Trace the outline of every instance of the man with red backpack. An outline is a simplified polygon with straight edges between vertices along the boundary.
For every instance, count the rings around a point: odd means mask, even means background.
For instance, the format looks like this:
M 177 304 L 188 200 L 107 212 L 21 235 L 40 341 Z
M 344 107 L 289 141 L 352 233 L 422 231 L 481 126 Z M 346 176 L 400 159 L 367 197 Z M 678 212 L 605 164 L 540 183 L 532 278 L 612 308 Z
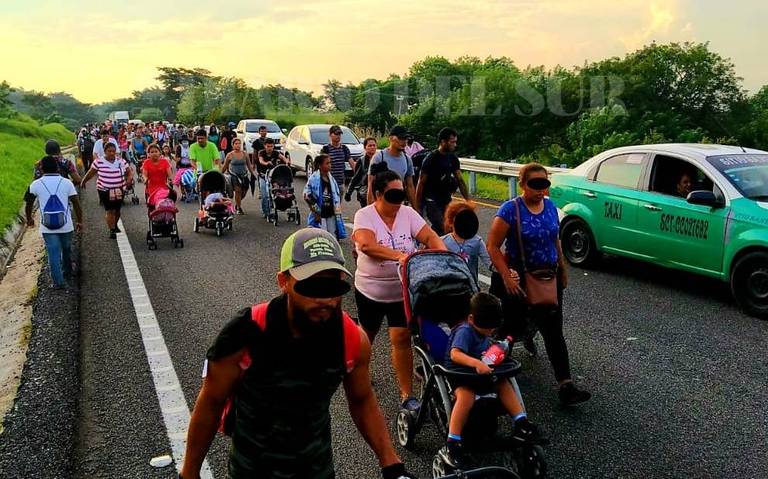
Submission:
M 413 478 L 405 469 L 395 451 L 370 381 L 369 364 L 371 349 L 366 335 L 341 308 L 342 296 L 350 290 L 343 254 L 335 237 L 324 230 L 308 228 L 293 233 L 283 244 L 277 282 L 283 294 L 269 301 L 240 311 L 222 330 L 208 351 L 203 384 L 192 415 L 181 477 L 185 479 L 198 479 L 201 465 L 217 430 L 232 437 L 228 466 L 228 478 L 258 478 L 331 479 L 335 477 L 331 447 L 330 402 L 339 385 L 343 383 L 351 415 L 360 432 L 378 458 L 384 479 Z

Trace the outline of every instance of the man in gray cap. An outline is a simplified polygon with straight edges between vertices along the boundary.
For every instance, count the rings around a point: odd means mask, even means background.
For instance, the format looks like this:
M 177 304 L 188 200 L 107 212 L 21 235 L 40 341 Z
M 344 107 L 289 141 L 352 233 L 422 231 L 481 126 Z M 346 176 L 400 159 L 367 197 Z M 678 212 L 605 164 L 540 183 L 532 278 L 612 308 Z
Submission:
M 283 294 L 268 302 L 241 310 L 222 330 L 208 351 L 203 384 L 191 418 L 182 473 L 183 479 L 197 479 L 203 461 L 218 428 L 232 436 L 228 467 L 228 478 L 261 478 L 330 479 L 334 477 L 329 409 L 331 399 L 339 385 L 343 383 L 351 415 L 361 434 L 378 458 L 384 479 L 410 478 L 394 449 L 369 377 L 370 345 L 366 335 L 341 309 L 342 296 L 350 290 L 343 254 L 335 237 L 324 230 L 308 228 L 293 233 L 283 244 L 277 282 Z M 222 413 L 230 400 L 231 407 L 221 422 Z
M 373 189 L 373 182 L 375 175 L 383 169 L 395 171 L 403 181 L 406 197 L 410 205 L 415 205 L 415 188 L 413 180 L 414 170 L 412 160 L 404 153 L 409 135 L 408 130 L 403 126 L 397 125 L 392 128 L 389 135 L 389 147 L 381 150 L 374 154 L 370 161 L 368 180 L 368 196 L 367 201 L 369 205 L 375 201 Z

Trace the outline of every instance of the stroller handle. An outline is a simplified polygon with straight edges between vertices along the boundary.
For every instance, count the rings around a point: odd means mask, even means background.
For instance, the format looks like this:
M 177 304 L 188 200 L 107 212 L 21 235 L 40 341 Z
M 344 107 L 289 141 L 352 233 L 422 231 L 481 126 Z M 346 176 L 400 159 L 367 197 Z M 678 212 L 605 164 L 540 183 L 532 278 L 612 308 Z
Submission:
M 516 473 L 504 467 L 490 466 L 467 471 L 460 471 L 453 474 L 447 475 L 438 479 L 467 479 L 484 477 L 489 474 L 500 475 L 503 477 L 507 477 L 511 479 L 520 479 L 520 476 Z

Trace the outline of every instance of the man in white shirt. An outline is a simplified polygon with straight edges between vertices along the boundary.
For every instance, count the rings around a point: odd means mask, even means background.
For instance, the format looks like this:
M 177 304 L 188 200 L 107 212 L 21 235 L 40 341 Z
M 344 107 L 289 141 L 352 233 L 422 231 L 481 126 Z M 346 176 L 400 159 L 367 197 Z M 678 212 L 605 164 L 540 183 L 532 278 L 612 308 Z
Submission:
M 116 152 L 119 157 L 121 151 L 117 142 L 114 138 L 110 137 L 110 130 L 105 129 L 100 132 L 101 138 L 95 142 L 93 150 L 93 154 L 94 160 L 100 158 L 105 158 L 104 149 L 104 145 L 108 142 L 114 144 L 116 148 Z
M 71 248 L 73 231 L 82 229 L 83 216 L 78 196 L 72 181 L 61 176 L 56 158 L 47 155 L 41 162 L 43 176 L 30 184 L 25 210 L 28 227 L 34 227 L 33 211 L 34 201 L 38 201 L 41 213 L 41 223 L 39 229 L 46 246 L 50 272 L 53 282 L 53 287 L 58 289 L 66 287 L 65 277 L 72 277 Z M 55 209 L 49 206 L 49 199 L 55 195 L 64 209 L 64 218 L 47 219 L 48 215 L 57 216 Z M 70 202 L 75 212 L 77 222 L 73 224 L 69 208 Z

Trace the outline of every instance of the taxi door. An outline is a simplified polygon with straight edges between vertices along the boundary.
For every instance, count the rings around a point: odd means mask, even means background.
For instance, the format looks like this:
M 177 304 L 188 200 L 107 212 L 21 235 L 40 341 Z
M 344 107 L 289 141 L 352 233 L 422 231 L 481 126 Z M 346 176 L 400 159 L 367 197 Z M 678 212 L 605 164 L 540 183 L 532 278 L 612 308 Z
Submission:
M 648 176 L 649 187 L 640 200 L 639 216 L 640 228 L 654 237 L 652 241 L 646 242 L 643 246 L 646 253 L 660 263 L 703 274 L 716 275 L 722 271 L 725 230 L 729 206 L 715 207 L 690 204 L 686 199 L 669 191 L 660 191 L 655 185 L 661 182 L 653 176 L 659 171 L 659 162 L 669 161 L 670 156 L 656 155 L 652 161 L 651 175 Z M 715 194 L 725 198 L 717 185 L 701 170 L 691 163 L 687 163 L 694 172 L 693 189 L 714 189 Z M 682 160 L 673 158 L 676 162 Z
M 600 249 L 609 252 L 630 256 L 637 256 L 638 230 L 638 209 L 641 181 L 647 166 L 647 155 L 643 153 L 629 153 L 611 157 L 601 162 L 594 176 L 593 189 L 582 192 L 589 202 L 596 224 L 593 226 Z

